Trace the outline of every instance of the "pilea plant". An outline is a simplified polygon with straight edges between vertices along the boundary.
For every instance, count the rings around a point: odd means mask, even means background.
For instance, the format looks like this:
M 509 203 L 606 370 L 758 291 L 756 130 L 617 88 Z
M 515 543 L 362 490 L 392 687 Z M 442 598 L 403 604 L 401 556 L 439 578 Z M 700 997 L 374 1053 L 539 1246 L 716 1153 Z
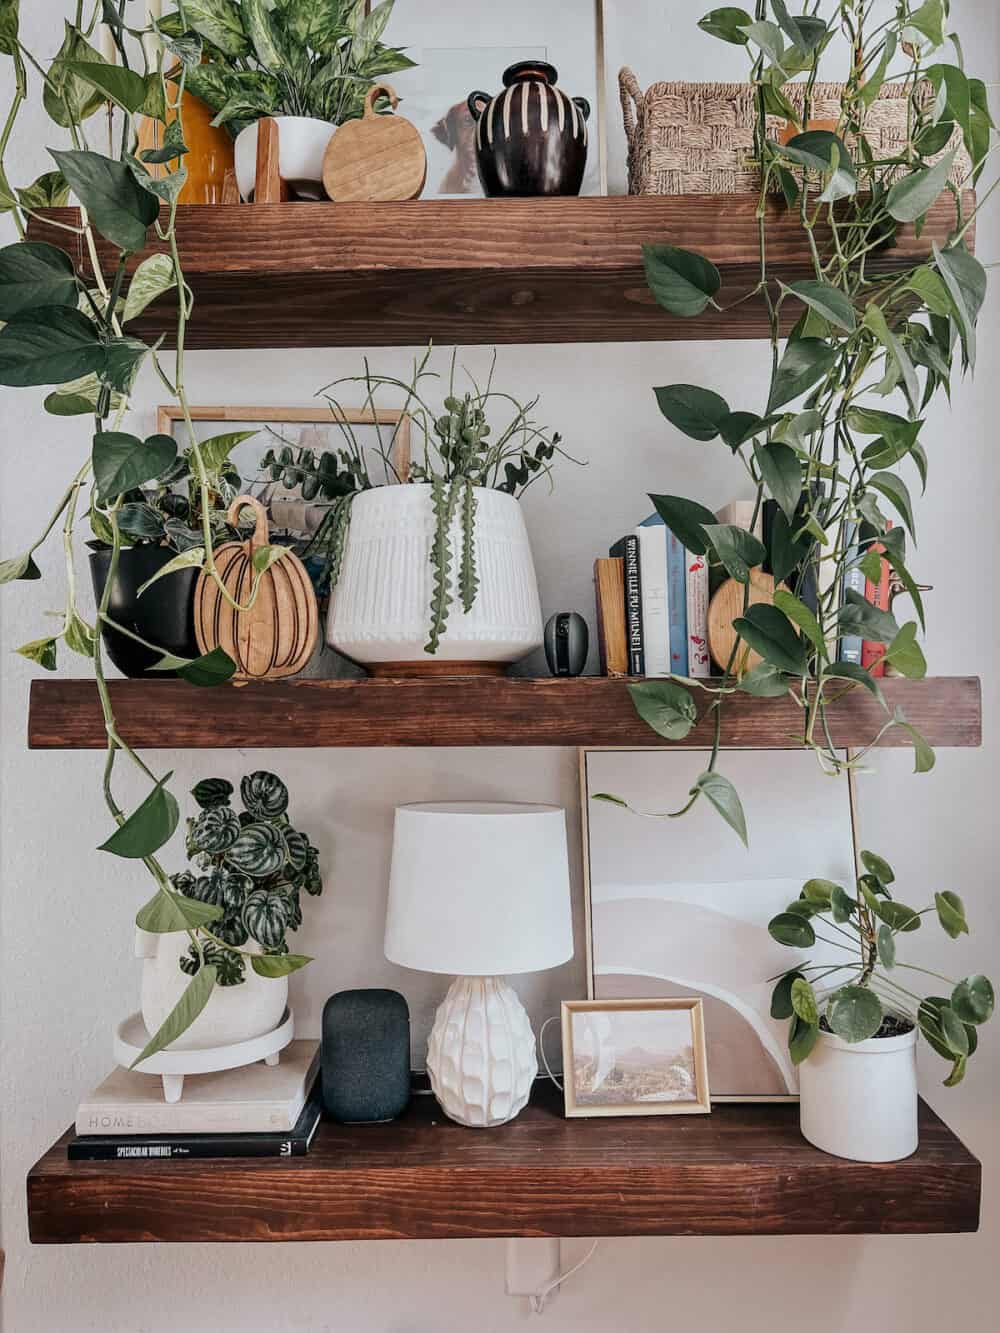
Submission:
M 718 524 L 709 508 L 695 500 L 669 495 L 650 496 L 658 512 L 687 550 L 704 556 L 746 587 L 737 643 L 720 680 L 655 680 L 629 687 L 637 711 L 655 731 L 673 741 L 685 738 L 698 717 L 693 688 L 706 691 L 715 724 L 715 746 L 680 815 L 704 794 L 745 841 L 746 827 L 739 795 L 718 768 L 722 713 L 733 691 L 792 698 L 802 711 L 799 738 L 831 773 L 860 764 L 890 728 L 904 729 L 913 742 L 917 772 L 932 768 L 934 752 L 900 709 L 891 710 L 878 680 L 859 665 L 837 660 L 836 643 L 845 634 L 886 644 L 885 661 L 902 676 L 923 678 L 927 665 L 917 637 L 925 612 L 908 550 L 915 540 L 912 481 L 926 486 L 930 461 L 921 435 L 928 404 L 950 390 L 956 362 L 965 371 L 976 365 L 976 321 L 986 290 L 986 272 L 966 244 L 977 212 L 964 189 L 978 182 L 991 149 L 994 128 L 983 83 L 945 60 L 944 45 L 962 57 L 958 34 L 950 31 L 948 0 L 898 0 L 888 18 L 865 0 L 816 0 L 794 16 L 782 0 L 758 0 L 753 13 L 732 6 L 712 11 L 698 25 L 709 35 L 746 49 L 757 102 L 752 159 L 759 173 L 759 278 L 735 299 L 763 301 L 769 320 L 770 346 L 762 361 L 763 396 L 735 409 L 713 388 L 675 383 L 655 389 L 660 411 L 678 430 L 701 444 L 718 440 L 755 491 L 756 512 L 769 505 L 768 544 L 738 526 Z M 648 283 L 658 303 L 675 318 L 720 308 L 720 272 L 700 254 L 668 245 L 647 245 L 644 254 Z M 830 704 L 851 688 L 867 689 L 885 710 L 885 721 L 867 745 L 847 757 L 833 744 L 827 715 Z M 905 225 L 920 231 L 941 195 L 953 218 L 945 245 L 928 245 L 927 258 L 880 275 L 871 268 Z M 834 129 L 811 127 L 812 95 L 828 46 L 838 33 L 849 50 L 839 122 Z M 768 223 L 778 207 L 797 217 L 813 272 L 804 280 L 786 283 L 771 259 Z M 883 556 L 912 602 L 915 618 L 904 623 L 851 590 L 841 599 L 845 573 L 857 569 L 877 581 Z M 881 89 L 891 82 L 905 88 L 906 141 L 888 155 L 867 136 L 867 116 Z M 778 586 L 773 605 L 749 605 L 750 570 L 766 563 Z M 782 86 L 802 75 L 802 110 L 796 111 Z M 734 669 L 750 648 L 764 660 L 744 675 Z M 963 149 L 971 166 L 956 185 Z M 787 140 L 777 131 L 786 121 L 795 132 Z
M 854 895 L 824 878 L 806 881 L 799 897 L 769 923 L 769 933 L 778 943 L 800 951 L 812 949 L 819 939 L 825 946 L 855 955 L 848 962 L 814 963 L 807 959 L 776 979 L 770 1012 L 775 1019 L 790 1019 L 788 1046 L 793 1063 L 801 1063 L 814 1050 L 821 1028 L 852 1044 L 918 1027 L 932 1050 L 952 1064 L 945 1086 L 959 1083 L 978 1044 L 977 1030 L 994 1012 L 994 990 L 989 978 L 977 974 L 957 982 L 897 958 L 897 939 L 919 929 L 925 916 L 935 915 L 943 931 L 953 939 L 969 931 L 962 899 L 953 891 L 936 892 L 933 905 L 917 910 L 893 897 L 894 871 L 881 856 L 864 850 L 860 857 L 865 871 L 858 879 Z M 912 990 L 911 973 L 947 983 L 949 995 L 923 995 Z M 909 986 L 899 979 L 902 971 Z
M 187 77 L 203 59 L 202 36 L 190 26 L 184 0 L 176 6 L 182 30 L 174 36 L 130 23 L 137 0 L 75 0 L 69 9 L 62 46 L 51 63 L 35 56 L 22 41 L 19 0 L 0 0 L 0 58 L 13 73 L 9 108 L 0 130 L 0 205 L 20 239 L 0 251 L 0 386 L 51 388 L 44 409 L 63 418 L 87 420 L 86 449 L 54 512 L 26 551 L 0 562 L 0 584 L 43 578 L 35 557 L 58 526 L 66 578 L 61 628 L 19 649 L 30 660 L 55 671 L 61 650 L 81 655 L 92 664 L 108 739 L 102 787 L 113 828 L 100 850 L 145 865 L 156 890 L 136 919 L 148 932 L 189 931 L 200 965 L 177 1006 L 150 1040 L 139 1061 L 175 1040 L 207 1004 L 219 974 L 206 952 L 202 928 L 217 918 L 218 908 L 178 892 L 156 856 L 179 825 L 179 806 L 166 784 L 120 735 L 105 675 L 101 626 L 135 637 L 108 613 L 121 548 L 135 535 L 123 532 L 120 515 L 137 487 L 166 494 L 168 479 L 178 474 L 178 443 L 166 436 L 139 437 L 123 429 L 137 375 L 150 369 L 181 407 L 191 510 L 200 522 L 201 544 L 181 550 L 163 570 L 200 566 L 221 586 L 214 558 L 218 492 L 236 435 L 198 442 L 184 384 L 185 344 L 194 300 L 184 277 L 177 236 L 177 199 L 186 179 L 183 98 Z M 51 147 L 49 168 L 24 189 L 11 184 L 5 161 L 19 115 L 34 86 L 64 147 Z M 86 535 L 111 547 L 109 574 L 92 624 L 78 606 L 74 538 L 81 523 Z M 161 664 L 195 684 L 212 685 L 229 678 L 235 664 L 218 650 L 197 660 L 165 657 Z M 122 756 L 151 784 L 148 796 L 129 814 L 115 796 L 115 769 Z M 154 299 L 172 291 L 175 310 L 165 303 L 165 334 L 152 345 L 130 334 L 129 327 Z M 138 121 L 142 115 L 163 122 L 163 147 L 139 152 Z M 116 64 L 108 63 L 91 42 L 98 19 L 108 25 L 116 48 Z M 151 227 L 163 251 L 140 262 L 129 278 L 129 260 L 144 249 Z M 53 218 L 38 210 L 66 202 L 71 189 L 80 213 Z M 256 599 L 262 569 L 281 553 L 265 548 L 244 606 Z M 88 256 L 84 278 L 69 253 L 53 241 L 61 238 Z M 273 956 L 270 967 L 287 972 L 302 964 L 293 955 Z M 26 238 L 31 223 L 46 224 L 46 241 Z M 168 331 L 176 350 L 168 362 L 159 351 Z M 103 238 L 114 256 L 105 269 L 98 243 Z M 152 176 L 149 167 L 168 169 L 165 176 Z M 107 153 L 97 150 L 98 137 L 110 146 Z M 112 107 L 112 120 L 96 113 Z
M 247 959 L 256 973 L 266 977 L 281 976 L 311 960 L 303 955 L 291 955 L 285 935 L 302 925 L 301 892 L 318 897 L 323 889 L 317 850 L 290 822 L 288 789 L 282 780 L 270 772 L 258 771 L 244 777 L 239 787 L 244 810 L 237 812 L 230 803 L 235 789 L 226 779 L 212 778 L 199 782 L 191 792 L 201 812 L 187 821 L 187 850 L 195 870 L 171 876 L 173 890 L 194 902 L 215 910 L 193 932 L 192 944 L 180 961 L 181 970 L 194 977 L 206 964 L 215 966 L 218 985 L 231 986 L 243 982 Z M 252 940 L 260 949 L 247 946 Z

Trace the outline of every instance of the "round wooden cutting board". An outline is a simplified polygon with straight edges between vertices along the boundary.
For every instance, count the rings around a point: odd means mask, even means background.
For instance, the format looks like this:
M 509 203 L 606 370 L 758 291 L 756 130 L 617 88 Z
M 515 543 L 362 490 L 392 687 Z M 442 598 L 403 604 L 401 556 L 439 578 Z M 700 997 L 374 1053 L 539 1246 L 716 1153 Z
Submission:
M 710 601 L 708 615 L 708 638 L 709 650 L 716 665 L 725 670 L 738 638 L 731 622 L 743 615 L 745 585 L 730 577 L 719 587 Z M 773 577 L 755 568 L 750 574 L 749 605 L 773 602 L 775 585 Z M 741 675 L 761 662 L 761 657 L 744 644 L 733 668 L 734 674 Z
M 323 177 L 327 194 L 336 202 L 391 201 L 417 199 L 422 192 L 426 179 L 427 164 L 426 153 L 420 134 L 410 122 L 400 116 L 375 113 L 374 103 L 378 94 L 385 94 L 394 109 L 398 104 L 398 97 L 388 84 L 374 84 L 366 96 L 363 118 L 342 124 L 334 133 L 325 154 Z

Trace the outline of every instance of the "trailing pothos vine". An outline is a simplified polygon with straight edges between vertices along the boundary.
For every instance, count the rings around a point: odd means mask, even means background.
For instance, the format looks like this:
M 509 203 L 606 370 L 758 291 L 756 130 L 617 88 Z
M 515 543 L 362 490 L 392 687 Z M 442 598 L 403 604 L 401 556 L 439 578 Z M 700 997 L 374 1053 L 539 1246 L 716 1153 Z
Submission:
M 972 194 L 991 151 L 994 127 L 983 82 L 965 74 L 959 35 L 949 30 L 949 0 L 898 0 L 889 18 L 869 0 L 813 0 L 794 16 L 782 0 L 758 0 L 754 14 L 730 6 L 707 14 L 698 26 L 717 39 L 747 48 L 756 107 L 753 161 L 759 172 L 759 279 L 737 299 L 763 301 L 771 333 L 766 401 L 738 411 L 711 388 L 677 383 L 655 389 L 660 412 L 678 429 L 697 442 L 721 441 L 755 487 L 755 517 L 769 505 L 767 542 L 738 526 L 717 523 L 711 511 L 694 499 L 652 494 L 656 509 L 681 543 L 745 586 L 743 614 L 734 623 L 739 637 L 721 679 L 706 682 L 679 677 L 629 686 L 638 714 L 670 741 L 684 739 L 698 718 L 692 687 L 707 692 L 715 728 L 710 758 L 678 816 L 705 795 L 745 842 L 746 820 L 738 794 L 718 768 L 723 712 L 733 692 L 794 699 L 802 714 L 799 739 L 831 774 L 857 767 L 891 728 L 903 729 L 912 741 L 918 773 L 933 767 L 934 751 L 898 707 L 891 710 L 878 679 L 860 665 L 837 659 L 837 640 L 849 634 L 884 645 L 887 666 L 904 677 L 923 678 L 927 666 L 916 634 L 924 628 L 924 606 L 907 547 L 915 542 L 912 481 L 926 487 L 930 460 L 921 438 L 926 408 L 941 391 L 949 395 L 954 362 L 971 371 L 976 361 L 976 322 L 986 291 L 986 272 L 966 244 L 978 210 Z M 660 305 L 678 318 L 720 309 L 720 272 L 700 254 L 668 245 L 645 246 L 648 284 Z M 828 710 L 847 690 L 867 689 L 885 710 L 885 720 L 868 745 L 846 756 L 834 743 Z M 850 52 L 837 128 L 811 127 L 813 95 L 827 47 L 839 34 Z M 768 221 L 781 206 L 795 214 L 813 267 L 808 279 L 785 283 L 771 260 Z M 929 245 L 926 259 L 880 272 L 875 260 L 890 252 L 901 226 L 923 231 L 931 207 L 951 209 L 951 229 L 945 246 Z M 865 132 L 870 109 L 890 84 L 905 90 L 906 143 L 887 155 Z M 852 589 L 841 598 L 846 573 L 856 569 L 877 583 L 885 558 L 916 616 L 903 624 Z M 750 604 L 751 571 L 768 567 L 777 585 L 773 604 Z M 749 648 L 763 660 L 747 672 L 737 669 Z M 799 80 L 794 103 L 785 90 L 789 80 Z M 785 121 L 796 133 L 779 135 Z
M 120 552 L 136 538 L 121 516 L 141 490 L 190 470 L 193 514 L 202 540 L 184 541 L 158 577 L 181 568 L 203 567 L 234 606 L 215 569 L 214 537 L 227 454 L 241 436 L 198 442 L 184 386 L 185 339 L 194 301 L 184 275 L 177 234 L 177 199 L 186 181 L 183 102 L 187 73 L 202 61 L 202 39 L 178 3 L 182 32 L 173 36 L 128 22 L 138 0 L 77 0 L 66 22 L 62 47 L 50 63 L 37 58 L 20 39 L 19 0 L 0 0 L 0 55 L 14 67 L 14 93 L 0 135 L 0 209 L 11 216 L 20 240 L 0 251 L 0 384 L 12 387 L 52 386 L 44 407 L 55 416 L 92 418 L 88 451 L 40 535 L 27 550 L 0 563 L 0 583 L 43 577 L 34 557 L 60 525 L 67 589 L 60 630 L 23 646 L 19 652 L 52 671 L 63 648 L 91 660 L 108 736 L 102 790 L 114 826 L 100 850 L 145 864 L 156 889 L 135 920 L 149 932 L 188 931 L 194 975 L 178 1004 L 135 1063 L 169 1044 L 199 1016 L 218 981 L 218 949 L 229 950 L 228 974 L 248 958 L 253 969 L 268 977 L 292 971 L 310 960 L 286 953 L 262 958 L 212 936 L 211 926 L 223 918 L 222 907 L 178 893 L 156 855 L 178 827 L 179 806 L 167 786 L 170 776 L 155 773 L 119 733 L 104 667 L 101 627 L 108 626 L 133 639 L 138 636 L 112 619 L 109 609 Z M 54 125 L 67 133 L 71 147 L 49 149 L 55 166 L 23 190 L 12 187 L 3 163 L 17 120 L 34 84 Z M 136 377 L 148 365 L 181 407 L 187 443 L 182 455 L 169 437 L 138 438 L 124 430 Z M 79 609 L 74 554 L 75 525 L 85 517 L 94 540 L 110 550 L 110 567 L 93 625 Z M 169 291 L 176 292 L 172 362 L 161 353 L 162 336 L 153 347 L 128 333 L 128 326 L 153 300 Z M 164 656 L 158 666 L 201 686 L 228 680 L 235 665 L 218 649 L 196 660 Z M 118 757 L 128 760 L 151 786 L 147 796 L 130 814 L 117 801 L 114 782 Z M 66 249 L 52 242 L 25 239 L 31 220 L 47 223 L 47 234 L 84 247 L 87 268 L 81 277 Z M 283 554 L 283 548 L 264 548 L 255 555 L 255 578 L 243 607 L 251 606 L 264 571 Z M 117 54 L 114 65 L 105 60 L 92 42 L 98 20 L 110 26 Z M 38 209 L 67 203 L 71 191 L 80 205 L 79 221 L 41 215 Z M 158 146 L 139 151 L 139 117 L 159 122 Z M 130 271 L 130 259 L 147 246 L 152 229 L 157 251 Z M 117 256 L 107 272 L 100 261 L 99 237 Z

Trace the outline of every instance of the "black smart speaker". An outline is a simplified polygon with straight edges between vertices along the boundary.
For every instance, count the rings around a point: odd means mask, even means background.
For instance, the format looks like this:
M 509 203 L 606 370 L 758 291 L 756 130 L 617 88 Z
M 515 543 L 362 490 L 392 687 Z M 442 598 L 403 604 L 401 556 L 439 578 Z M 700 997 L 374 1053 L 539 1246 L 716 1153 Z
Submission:
M 322 1086 L 325 1108 L 332 1117 L 345 1123 L 384 1122 L 398 1117 L 407 1107 L 410 1095 L 410 1039 L 408 1006 L 403 996 L 389 989 L 357 989 L 334 994 L 324 1006 L 322 1032 Z
M 559 612 L 549 618 L 544 630 L 544 649 L 550 673 L 554 676 L 578 676 L 583 672 L 586 662 L 589 643 L 588 627 L 586 621 L 577 612 Z

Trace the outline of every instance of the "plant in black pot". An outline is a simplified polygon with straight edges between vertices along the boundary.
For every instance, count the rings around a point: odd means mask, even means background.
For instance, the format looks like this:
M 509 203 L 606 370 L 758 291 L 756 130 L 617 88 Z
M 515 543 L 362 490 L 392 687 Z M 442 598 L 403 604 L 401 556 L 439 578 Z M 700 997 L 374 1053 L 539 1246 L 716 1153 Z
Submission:
M 120 490 L 121 485 L 140 480 L 117 460 L 131 455 L 131 444 L 108 443 L 108 466 L 97 479 L 89 518 L 95 537 L 89 544 L 91 573 L 96 599 L 103 597 L 114 548 L 106 506 L 115 504 L 122 543 L 102 634 L 110 659 L 123 674 L 132 678 L 167 674 L 157 667 L 166 654 L 192 660 L 200 656 L 194 626 L 194 592 L 204 559 L 206 523 L 214 545 L 245 536 L 226 521 L 226 510 L 240 490 L 240 478 L 229 457 L 231 450 L 254 432 L 233 432 L 200 443 L 209 483 L 207 507 L 188 451 L 177 455 L 175 442 L 168 436 L 153 436 L 145 442 L 151 454 L 159 449 L 165 465 L 161 474 Z

